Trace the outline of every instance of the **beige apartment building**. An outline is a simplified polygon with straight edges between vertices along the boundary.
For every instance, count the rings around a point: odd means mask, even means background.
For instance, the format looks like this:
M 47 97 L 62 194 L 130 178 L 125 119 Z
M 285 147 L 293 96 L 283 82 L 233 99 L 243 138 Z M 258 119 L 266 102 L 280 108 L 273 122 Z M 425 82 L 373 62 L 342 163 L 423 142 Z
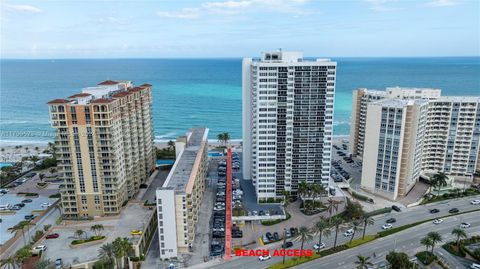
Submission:
M 399 99 L 385 99 L 378 101 L 369 103 L 367 107 L 367 116 L 368 120 L 365 127 L 365 144 L 361 184 L 363 189 L 392 200 L 405 196 L 414 185 L 420 177 L 422 152 L 425 132 L 425 119 L 427 115 L 428 101 L 419 99 L 415 100 Z
M 417 88 L 395 87 L 387 87 L 384 91 L 360 88 L 353 91 L 352 100 L 352 112 L 350 133 L 349 140 L 349 150 L 353 157 L 356 157 L 362 159 L 363 155 L 365 139 L 365 128 L 367 120 L 367 107 L 369 103 L 384 99 L 419 99 L 434 100 L 440 98 L 441 94 L 441 90 L 432 88 Z
M 156 198 L 158 217 L 158 229 L 160 257 L 162 259 L 177 257 L 178 253 L 188 252 L 195 238 L 195 226 L 198 220 L 199 210 L 205 189 L 205 185 L 208 169 L 208 128 L 193 128 L 188 131 L 186 135 L 177 138 L 175 145 L 176 153 L 176 160 L 165 182 L 162 187 L 156 190 Z
M 48 102 L 50 114 L 51 126 L 56 129 L 56 142 L 58 165 L 64 182 L 61 186 L 61 199 L 63 215 L 68 218 L 88 217 L 118 214 L 123 204 L 137 192 L 141 183 L 145 182 L 155 168 L 155 158 L 153 130 L 151 109 L 152 105 L 152 98 L 151 85 L 145 84 L 135 88 L 130 81 L 113 81 L 109 80 L 100 83 L 94 87 L 84 88 L 81 93 L 73 95 L 65 99 L 56 99 Z

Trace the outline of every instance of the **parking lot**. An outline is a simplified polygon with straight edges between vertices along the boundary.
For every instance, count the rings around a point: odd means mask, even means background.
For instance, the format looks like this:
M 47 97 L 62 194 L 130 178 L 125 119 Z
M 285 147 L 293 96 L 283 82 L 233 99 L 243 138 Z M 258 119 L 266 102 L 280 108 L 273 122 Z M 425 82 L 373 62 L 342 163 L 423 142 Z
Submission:
M 348 149 L 348 142 L 344 139 L 338 137 L 333 139 L 332 160 L 332 164 L 331 175 L 333 180 L 338 183 L 339 182 L 349 183 L 351 188 L 357 190 L 360 188 L 361 181 L 362 167 L 362 161 L 356 158 L 351 158 Z

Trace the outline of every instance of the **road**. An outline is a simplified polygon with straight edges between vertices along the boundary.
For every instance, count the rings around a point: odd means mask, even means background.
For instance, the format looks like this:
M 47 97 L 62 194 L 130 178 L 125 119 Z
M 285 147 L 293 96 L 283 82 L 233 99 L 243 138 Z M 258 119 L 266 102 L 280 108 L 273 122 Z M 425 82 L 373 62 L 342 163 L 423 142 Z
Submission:
M 306 264 L 299 268 L 352 268 L 351 264 L 347 267 L 341 267 L 346 265 L 349 260 L 345 257 L 353 257 L 350 259 L 355 259 L 356 252 L 362 254 L 362 250 L 370 252 L 364 254 L 371 257 L 375 250 L 378 260 L 389 251 L 394 249 L 395 243 L 397 251 L 401 251 L 418 247 L 419 243 L 420 237 L 433 230 L 437 230 L 442 233 L 449 235 L 453 227 L 464 221 L 469 221 L 472 225 L 468 232 L 473 232 L 480 233 L 480 223 L 479 212 L 458 215 L 450 218 L 446 218 L 443 223 L 439 225 L 435 225 L 429 222 L 385 238 L 381 238 L 361 247 L 349 250 L 317 260 L 310 265 Z M 412 223 L 437 217 L 444 217 L 449 215 L 448 210 L 456 206 L 461 212 L 477 209 L 480 209 L 479 205 L 471 205 L 470 200 L 479 199 L 480 195 L 472 197 L 429 204 L 405 209 L 401 212 L 394 212 L 374 217 L 375 224 L 367 227 L 366 234 L 374 234 L 382 229 L 380 228 L 388 218 L 394 217 L 398 221 L 392 225 L 396 227 Z M 281 257 L 272 257 L 272 259 L 266 262 L 261 262 L 255 257 L 235 257 L 232 261 L 214 266 L 208 268 L 220 268 L 224 269 L 243 268 L 253 269 L 254 268 L 264 268 L 274 263 L 281 261 Z M 334 234 L 328 238 L 323 240 L 328 248 L 333 246 Z M 338 238 L 338 244 L 346 243 L 350 238 L 345 237 L 339 233 Z M 429 210 L 434 208 L 441 210 L 436 214 L 430 214 Z M 315 242 L 310 242 L 305 244 L 305 248 L 311 248 Z M 294 242 L 294 248 L 300 248 L 300 242 Z M 278 243 L 270 247 L 272 250 L 280 247 Z M 362 232 L 358 231 L 356 237 L 361 237 Z M 325 266 L 326 262 L 330 266 Z M 340 265 L 337 263 L 346 263 Z

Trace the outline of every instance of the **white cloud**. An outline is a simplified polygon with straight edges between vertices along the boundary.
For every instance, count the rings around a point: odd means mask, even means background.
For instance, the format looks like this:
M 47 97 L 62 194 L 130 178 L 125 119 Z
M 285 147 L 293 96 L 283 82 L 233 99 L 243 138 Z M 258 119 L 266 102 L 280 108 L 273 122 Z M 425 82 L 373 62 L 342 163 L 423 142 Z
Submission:
M 390 3 L 396 2 L 396 0 L 363 0 L 370 5 L 370 9 L 376 11 L 393 11 L 400 10 L 400 8 L 391 6 Z
M 311 0 L 241 0 L 237 1 L 231 0 L 227 1 L 210 1 L 202 3 L 198 8 L 186 8 L 175 11 L 158 11 L 156 14 L 161 17 L 167 18 L 186 19 L 195 19 L 205 15 L 217 14 L 218 15 L 231 15 L 238 14 L 249 11 L 249 12 L 253 12 L 261 10 L 263 12 L 271 12 L 295 14 L 319 14 L 319 12 L 314 12 L 310 10 L 305 10 L 301 7 Z
M 7 10 L 23 12 L 30 13 L 40 13 L 44 11 L 36 7 L 29 5 L 18 5 L 6 4 L 2 4 Z
M 197 8 L 185 8 L 178 11 L 160 11 L 156 12 L 157 15 L 161 17 L 167 18 L 182 19 L 195 19 L 199 17 L 200 15 L 200 10 Z
M 440 7 L 453 6 L 458 5 L 461 3 L 457 0 L 434 0 L 429 2 L 428 3 L 427 1 L 426 6 L 431 7 Z

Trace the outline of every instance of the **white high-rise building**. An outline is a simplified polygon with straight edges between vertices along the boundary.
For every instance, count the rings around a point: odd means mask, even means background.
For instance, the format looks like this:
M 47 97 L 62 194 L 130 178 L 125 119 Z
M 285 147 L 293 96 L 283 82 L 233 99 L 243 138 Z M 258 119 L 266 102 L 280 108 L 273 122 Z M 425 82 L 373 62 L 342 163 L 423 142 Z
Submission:
M 480 165 L 479 151 L 480 137 L 480 97 L 445 96 L 429 102 L 429 107 L 426 128 L 426 146 L 423 153 L 423 170 L 427 173 L 434 173 L 441 171 L 455 177 L 462 177 L 467 181 L 472 181 L 472 176 Z
M 395 99 L 385 99 L 368 104 L 367 113 L 368 120 L 366 124 L 365 133 L 366 134 L 361 184 L 364 189 L 393 200 L 406 195 L 420 177 L 422 152 L 425 132 L 425 121 L 427 114 L 428 101 L 419 99 L 415 100 Z
M 283 190 L 291 191 L 295 195 L 300 181 L 322 184 L 328 186 L 330 175 L 330 168 L 333 124 L 333 115 L 336 73 L 336 63 L 327 59 L 305 60 L 301 52 L 288 52 L 278 51 L 263 53 L 261 59 L 244 58 L 243 63 L 243 173 L 245 178 L 250 179 L 255 186 L 258 200 L 283 197 Z

